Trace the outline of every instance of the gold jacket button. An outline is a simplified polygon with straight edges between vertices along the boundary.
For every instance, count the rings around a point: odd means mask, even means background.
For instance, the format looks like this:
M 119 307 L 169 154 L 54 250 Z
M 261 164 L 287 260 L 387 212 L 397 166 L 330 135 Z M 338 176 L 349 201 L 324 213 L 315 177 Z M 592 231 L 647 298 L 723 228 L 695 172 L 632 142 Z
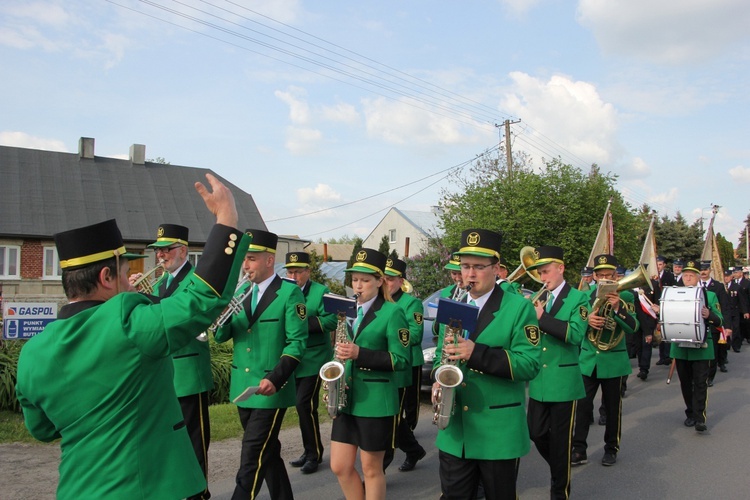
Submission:
M 463 411 L 468 411 L 469 407 L 468 409 L 468 406 L 464 406 L 463 409 Z
M 229 240 L 228 245 L 230 248 L 234 248 L 236 244 L 235 241 L 230 241 Z
M 543 351 L 546 351 L 548 349 L 545 347 L 543 347 Z
M 464 381 L 462 384 L 462 387 L 466 387 L 466 383 Z
M 228 247 L 226 248 L 225 249 L 225 254 L 230 255 L 233 253 L 233 249 L 229 247 Z
M 547 365 L 545 364 L 544 363 L 542 367 L 544 368 L 547 368 Z
M 230 234 L 229 237 L 231 241 L 236 241 L 238 237 L 237 236 L 236 234 Z
M 251 370 L 249 368 L 245 368 L 245 372 L 247 373 Z
M 251 348 L 248 348 L 247 347 L 246 352 L 251 352 Z

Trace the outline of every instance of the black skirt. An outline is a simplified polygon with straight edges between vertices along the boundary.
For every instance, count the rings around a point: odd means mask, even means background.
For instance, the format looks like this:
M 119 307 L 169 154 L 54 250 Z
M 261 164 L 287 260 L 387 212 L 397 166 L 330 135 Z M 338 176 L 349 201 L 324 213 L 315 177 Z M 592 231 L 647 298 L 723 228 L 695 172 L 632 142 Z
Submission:
M 397 422 L 397 416 L 377 417 L 359 417 L 343 413 L 333 420 L 331 435 L 331 440 L 354 445 L 365 451 L 374 452 L 388 450 L 394 448 L 395 429 Z

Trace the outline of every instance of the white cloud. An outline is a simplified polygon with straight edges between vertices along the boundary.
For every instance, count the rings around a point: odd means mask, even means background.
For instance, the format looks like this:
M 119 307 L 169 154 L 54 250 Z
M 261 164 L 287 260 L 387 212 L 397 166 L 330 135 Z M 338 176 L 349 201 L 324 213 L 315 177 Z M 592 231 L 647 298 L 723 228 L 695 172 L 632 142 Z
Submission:
M 577 15 L 578 22 L 592 31 L 602 49 L 607 53 L 629 56 L 656 63 L 677 65 L 706 60 L 720 56 L 733 44 L 744 43 L 747 39 L 747 27 L 750 23 L 750 11 L 745 0 L 662 0 L 655 2 L 648 0 L 579 0 Z
M 319 207 L 328 206 L 333 202 L 339 202 L 343 197 L 332 187 L 326 184 L 319 183 L 313 188 L 306 187 L 297 189 L 297 198 L 300 204 L 306 205 L 310 205 Z
M 648 202 L 651 204 L 658 204 L 668 206 L 674 206 L 679 198 L 679 190 L 677 187 L 673 187 L 668 190 L 669 191 L 658 193 L 648 196 Z
M 340 122 L 348 124 L 356 124 L 359 120 L 359 113 L 353 105 L 345 103 L 340 103 L 333 106 L 322 106 L 321 111 L 321 117 L 326 120 L 336 122 Z
M 317 146 L 323 136 L 320 130 L 309 128 L 287 127 L 285 146 L 290 153 L 297 155 L 311 154 L 317 152 Z
M 514 115 L 524 117 L 521 126 L 529 125 L 535 129 L 527 129 L 525 133 L 533 138 L 525 141 L 531 146 L 547 143 L 550 139 L 586 162 L 606 165 L 616 160 L 621 148 L 616 138 L 618 115 L 613 105 L 602 100 L 593 84 L 581 81 L 574 81 L 569 77 L 561 75 L 552 76 L 548 81 L 543 81 L 521 72 L 512 72 L 510 76 L 514 83 L 510 91 L 501 101 L 500 108 Z M 550 154 L 539 151 L 546 156 Z
M 273 93 L 279 99 L 289 105 L 290 111 L 289 116 L 293 124 L 302 125 L 310 124 L 310 111 L 308 103 L 304 98 L 307 95 L 305 89 L 298 87 L 290 86 L 286 92 L 278 90 Z
M 742 166 L 737 166 L 729 170 L 729 174 L 731 178 L 734 182 L 746 183 L 750 183 L 750 168 Z
M 508 9 L 510 11 L 516 14 L 523 14 L 527 12 L 539 3 L 540 0 L 500 0 Z
M 362 101 L 368 134 L 394 144 L 459 144 L 476 143 L 479 139 L 472 127 L 472 133 L 465 133 L 460 122 L 412 106 L 402 101 L 394 101 L 383 98 L 375 99 L 366 99 Z M 496 135 L 493 130 L 492 136 Z
M 43 138 L 32 136 L 23 132 L 13 131 L 2 131 L 0 134 L 0 144 L 7 146 L 54 151 L 69 152 L 62 140 Z
M 6 4 L 0 11 L 9 16 L 21 19 L 29 19 L 50 26 L 62 26 L 66 24 L 71 20 L 68 14 L 58 2 L 39 2 L 23 2 Z

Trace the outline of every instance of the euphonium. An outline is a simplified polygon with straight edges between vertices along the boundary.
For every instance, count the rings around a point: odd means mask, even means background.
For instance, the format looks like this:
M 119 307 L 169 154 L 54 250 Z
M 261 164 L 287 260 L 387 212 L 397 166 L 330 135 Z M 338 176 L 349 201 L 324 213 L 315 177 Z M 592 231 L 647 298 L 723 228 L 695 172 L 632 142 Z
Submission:
M 454 412 L 455 406 L 455 389 L 463 380 L 463 372 L 456 366 L 457 360 L 449 360 L 445 348 L 449 343 L 456 345 L 458 344 L 458 337 L 463 334 L 463 330 L 460 320 L 446 325 L 443 340 L 443 348 L 441 356 L 441 365 L 435 372 L 435 380 L 440 386 L 433 390 L 432 396 L 434 413 L 433 418 L 433 424 L 442 430 L 447 427 Z
M 157 265 L 146 273 L 143 273 L 133 284 L 133 286 L 138 292 L 148 294 L 153 294 L 155 289 L 157 288 L 161 281 L 167 275 L 166 269 L 164 266 L 164 260 L 160 260 Z M 161 269 L 162 273 L 158 278 L 154 275 Z
M 587 336 L 590 342 L 598 349 L 604 351 L 610 350 L 617 346 L 623 339 L 625 333 L 621 328 L 619 334 L 616 333 L 617 325 L 613 316 L 613 307 L 604 296 L 597 296 L 592 306 L 592 311 L 596 312 L 597 315 L 605 318 L 605 325 L 600 329 L 588 328 Z M 651 281 L 643 266 L 641 264 L 636 271 L 619 281 L 616 291 L 618 293 L 622 291 L 640 287 L 647 286 L 652 289 Z M 602 280 L 599 282 L 602 286 L 607 284 L 608 280 Z M 625 303 L 620 299 L 621 307 L 625 307 Z M 601 288 L 597 286 L 597 291 Z
M 507 281 L 512 283 L 517 282 L 519 285 L 525 282 L 530 278 L 538 283 L 542 283 L 542 282 L 537 269 L 528 270 L 527 268 L 536 262 L 536 258 L 534 254 L 535 250 L 534 247 L 526 246 L 521 249 L 520 256 L 521 264 L 511 273 L 507 276 Z
M 252 286 L 242 293 L 243 294 L 233 296 L 226 308 L 222 312 L 218 318 L 209 326 L 207 330 L 198 335 L 196 339 L 204 342 L 208 340 L 208 332 L 215 333 L 218 329 L 226 324 L 230 320 L 233 315 L 238 313 L 244 309 L 243 302 L 252 292 Z M 238 281 L 235 289 L 235 293 L 246 283 L 249 281 L 249 273 L 243 273 L 243 275 Z
M 334 359 L 324 364 L 320 369 L 319 374 L 320 378 L 324 381 L 323 388 L 324 393 L 323 397 L 329 416 L 335 419 L 347 405 L 346 385 L 344 377 L 345 371 L 344 361 L 339 358 L 334 353 Z M 346 316 L 344 312 L 340 312 L 336 315 L 338 320 L 335 335 L 335 343 L 348 343 L 349 339 L 347 327 Z

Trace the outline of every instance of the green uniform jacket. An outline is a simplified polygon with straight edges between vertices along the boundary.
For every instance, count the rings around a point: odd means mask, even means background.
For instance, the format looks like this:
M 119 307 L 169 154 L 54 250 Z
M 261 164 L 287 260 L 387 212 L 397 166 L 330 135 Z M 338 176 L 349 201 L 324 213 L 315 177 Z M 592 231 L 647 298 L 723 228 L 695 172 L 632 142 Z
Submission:
M 199 265 L 184 292 L 155 304 L 146 296 L 136 293 L 122 293 L 106 301 L 82 301 L 63 306 L 59 318 L 24 346 L 18 364 L 17 395 L 24 412 L 26 426 L 35 438 L 47 442 L 61 437 L 61 456 L 57 499 L 178 499 L 205 490 L 206 483 L 189 439 L 174 387 L 171 355 L 190 341 L 198 330 L 207 328 L 228 303 L 234 291 L 245 252 L 234 253 L 233 248 L 246 248 L 250 240 L 240 232 L 217 224 L 212 230 Z
M 706 329 L 706 340 L 705 338 L 706 347 L 697 348 L 679 347 L 677 343 L 672 343 L 670 350 L 670 356 L 675 359 L 679 359 L 691 361 L 704 360 L 711 360 L 715 359 L 714 352 L 714 345 L 711 332 L 713 328 L 717 328 L 723 324 L 723 316 L 720 310 L 719 302 L 714 292 L 710 291 L 706 291 L 707 306 L 710 312 L 708 317 L 704 322 Z
M 529 384 L 529 397 L 541 402 L 556 402 L 571 401 L 585 397 L 585 391 L 579 363 L 580 346 L 587 329 L 588 305 L 588 296 L 566 283 L 555 300 L 550 313 L 544 312 L 539 320 L 539 324 L 542 334 L 540 345 L 542 350 L 540 362 L 541 366 L 539 374 Z
M 455 410 L 446 429 L 438 431 L 436 443 L 440 450 L 465 459 L 492 460 L 519 458 L 529 452 L 530 446 L 525 407 L 526 397 L 526 382 L 534 378 L 539 372 L 540 346 L 540 332 L 534 309 L 530 301 L 516 294 L 503 291 L 497 284 L 480 313 L 476 330 L 468 337 L 476 343 L 469 362 L 459 364 L 464 376 L 462 384 L 455 389 Z M 442 329 L 436 352 L 442 352 L 444 334 Z M 440 356 L 435 357 L 435 368 L 440 365 Z
M 360 347 L 358 359 L 346 361 L 347 405 L 342 412 L 361 417 L 382 417 L 398 415 L 399 410 L 398 387 L 396 383 L 396 371 L 402 370 L 407 366 L 410 355 L 410 334 L 404 311 L 394 303 L 385 301 L 382 297 L 378 296 L 362 319 L 357 331 L 353 336 L 353 342 Z
M 174 369 L 174 385 L 178 397 L 182 397 L 200 393 L 211 390 L 214 386 L 211 364 L 209 344 L 192 337 L 188 345 L 172 354 Z M 188 261 L 162 295 L 160 290 L 160 297 L 165 298 L 182 292 L 190 282 L 194 269 Z M 197 331 L 196 336 L 202 332 Z
M 292 375 L 305 351 L 308 334 L 304 297 L 299 287 L 276 276 L 263 294 L 254 312 L 250 318 L 250 294 L 243 303 L 244 311 L 236 315 L 215 333 L 216 342 L 221 343 L 233 338 L 234 348 L 233 364 L 231 368 L 230 399 L 234 399 L 248 387 L 257 386 L 262 378 L 267 378 L 274 384 L 277 392 L 271 396 L 254 395 L 236 405 L 246 408 L 287 408 L 296 404 L 296 387 Z M 252 282 L 244 286 L 251 287 Z
M 581 344 L 580 365 L 582 374 L 591 377 L 596 368 L 596 378 L 601 379 L 614 378 L 629 375 L 632 371 L 624 337 L 620 343 L 611 350 L 598 350 L 585 335 Z M 615 336 L 623 330 L 627 336 L 638 329 L 639 324 L 636 318 L 634 308 L 634 299 L 632 293 L 628 291 L 623 291 L 619 293 L 621 300 L 625 302 L 625 308 L 621 304 L 617 314 L 613 314 L 616 324 Z M 596 293 L 593 288 L 588 294 L 590 304 L 594 300 Z
M 421 301 L 411 295 L 399 290 L 392 298 L 396 304 L 404 310 L 410 333 L 410 352 L 408 365 L 404 370 L 397 372 L 397 376 L 399 387 L 409 387 L 412 383 L 412 372 L 411 368 L 417 366 L 422 366 L 424 362 L 421 345 L 423 337 L 423 306 Z
M 337 321 L 336 315 L 325 311 L 323 303 L 323 295 L 329 293 L 329 289 L 320 283 L 308 281 L 302 290 L 305 300 L 307 311 L 307 318 L 308 334 L 307 347 L 301 362 L 295 371 L 295 377 L 299 378 L 317 375 L 322 365 L 331 360 L 333 354 L 331 340 L 331 332 L 336 329 Z

